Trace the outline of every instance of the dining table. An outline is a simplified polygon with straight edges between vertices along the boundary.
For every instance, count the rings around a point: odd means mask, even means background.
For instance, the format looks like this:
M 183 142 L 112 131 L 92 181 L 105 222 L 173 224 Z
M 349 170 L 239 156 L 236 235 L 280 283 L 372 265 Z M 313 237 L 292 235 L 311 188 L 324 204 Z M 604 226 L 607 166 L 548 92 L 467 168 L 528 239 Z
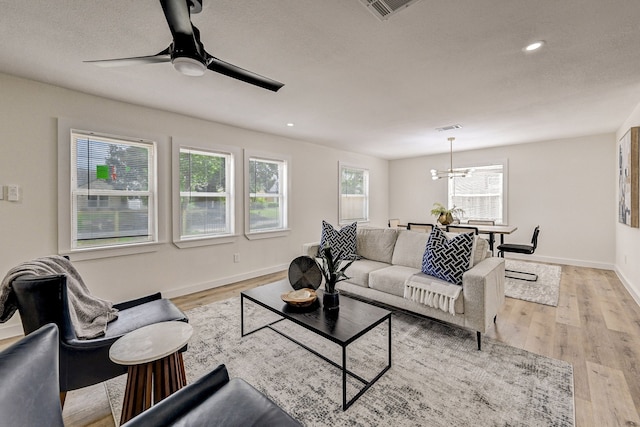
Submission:
M 511 225 L 500 225 L 460 224 L 455 224 L 456 227 L 464 227 L 477 228 L 479 234 L 489 234 L 489 243 L 490 249 L 493 253 L 495 241 L 495 236 L 497 233 L 500 237 L 500 244 L 504 244 L 504 235 L 511 234 L 517 230 L 517 226 Z

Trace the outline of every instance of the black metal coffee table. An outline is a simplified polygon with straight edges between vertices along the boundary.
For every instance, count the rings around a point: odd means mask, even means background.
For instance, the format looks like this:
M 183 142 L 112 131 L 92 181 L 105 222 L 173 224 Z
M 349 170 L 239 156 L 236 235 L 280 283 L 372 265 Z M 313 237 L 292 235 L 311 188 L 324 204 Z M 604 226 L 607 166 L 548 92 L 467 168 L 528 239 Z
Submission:
M 245 336 L 266 328 L 270 329 L 285 337 L 333 365 L 341 369 L 342 373 L 343 395 L 343 410 L 347 409 L 391 367 L 391 312 L 379 307 L 341 295 L 340 300 L 340 308 L 335 312 L 327 311 L 318 305 L 306 310 L 297 309 L 289 306 L 280 299 L 281 294 L 292 290 L 291 285 L 285 280 L 241 292 L 241 336 Z M 371 330 L 388 320 L 388 363 L 372 380 L 368 381 L 347 368 L 347 346 Z M 312 332 L 340 345 L 342 349 L 342 365 L 335 362 L 272 326 L 286 319 L 293 322 Z M 245 298 L 282 317 L 275 321 L 246 333 L 244 331 L 244 302 Z M 354 397 L 347 401 L 347 374 L 365 385 Z M 322 300 L 322 291 L 318 289 L 318 300 Z

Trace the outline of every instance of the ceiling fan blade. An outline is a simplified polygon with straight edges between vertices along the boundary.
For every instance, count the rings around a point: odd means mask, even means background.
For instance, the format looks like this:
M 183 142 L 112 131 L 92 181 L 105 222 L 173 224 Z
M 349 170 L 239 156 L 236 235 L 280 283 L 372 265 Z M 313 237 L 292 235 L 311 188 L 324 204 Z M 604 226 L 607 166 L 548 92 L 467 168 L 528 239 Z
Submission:
M 178 35 L 182 35 L 193 36 L 193 31 L 192 24 L 190 18 L 189 2 L 186 0 L 160 0 L 166 19 L 174 38 Z
M 231 64 L 209 55 L 207 61 L 207 68 L 212 71 L 225 75 L 250 84 L 276 92 L 285 85 L 279 82 L 252 72 Z
M 171 62 L 170 47 L 155 55 L 135 57 L 97 60 L 82 61 L 86 63 L 91 63 L 101 67 L 115 67 L 135 65 L 154 63 Z

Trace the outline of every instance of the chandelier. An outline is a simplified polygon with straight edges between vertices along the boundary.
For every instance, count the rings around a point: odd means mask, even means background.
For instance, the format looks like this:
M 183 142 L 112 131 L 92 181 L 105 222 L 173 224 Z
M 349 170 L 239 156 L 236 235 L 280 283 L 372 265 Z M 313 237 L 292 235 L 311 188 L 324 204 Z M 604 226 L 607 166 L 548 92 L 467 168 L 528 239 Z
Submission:
M 464 168 L 453 168 L 452 144 L 455 139 L 454 137 L 449 137 L 448 140 L 450 143 L 450 168 L 447 170 L 439 170 L 431 169 L 432 180 L 436 180 L 444 178 L 450 178 L 448 179 L 459 177 L 463 178 L 464 177 L 470 176 L 474 169 Z

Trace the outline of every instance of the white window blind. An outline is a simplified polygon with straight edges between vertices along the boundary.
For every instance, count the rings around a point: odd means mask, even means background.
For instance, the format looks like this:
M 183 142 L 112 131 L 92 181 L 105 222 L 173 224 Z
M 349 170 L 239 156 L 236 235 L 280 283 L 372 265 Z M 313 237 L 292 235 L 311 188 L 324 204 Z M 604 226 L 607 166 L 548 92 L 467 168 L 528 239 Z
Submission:
M 231 153 L 211 152 L 184 148 L 180 148 L 179 160 L 180 198 L 180 238 L 185 239 L 218 236 L 233 233 L 233 182 L 231 178 L 232 164 L 232 157 Z
M 249 232 L 257 232 L 281 230 L 287 228 L 287 189 L 287 162 L 283 160 L 266 159 L 252 156 L 249 160 L 249 169 L 248 173 L 249 185 Z
M 339 221 L 342 223 L 357 221 L 363 222 L 369 220 L 369 174 L 368 170 L 341 165 L 340 168 L 340 180 Z
M 455 206 L 464 209 L 463 219 L 480 219 L 495 220 L 496 224 L 500 224 L 504 223 L 504 209 L 506 196 L 505 192 L 504 167 L 502 164 L 474 167 L 471 175 L 463 178 L 452 178 L 448 180 L 448 202 L 450 207 Z
M 156 223 L 155 143 L 148 141 L 132 140 L 80 131 L 71 130 L 71 157 L 72 248 L 76 249 L 151 242 L 157 240 Z

